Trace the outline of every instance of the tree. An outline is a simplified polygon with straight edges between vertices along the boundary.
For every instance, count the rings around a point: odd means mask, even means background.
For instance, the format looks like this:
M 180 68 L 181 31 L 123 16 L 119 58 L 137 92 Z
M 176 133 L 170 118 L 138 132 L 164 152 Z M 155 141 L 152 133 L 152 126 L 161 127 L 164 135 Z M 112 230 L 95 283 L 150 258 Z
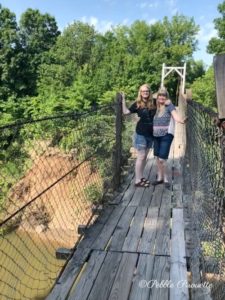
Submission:
M 198 78 L 202 77 L 205 73 L 206 71 L 206 67 L 203 61 L 195 61 L 194 59 L 190 59 L 187 63 L 186 70 L 187 68 L 186 80 L 187 84 L 185 85 L 188 87 Z
M 216 95 L 214 79 L 214 72 L 212 67 L 210 67 L 203 76 L 195 80 L 191 86 L 192 90 L 192 95 L 194 100 L 201 103 L 206 106 L 212 108 L 216 108 Z
M 15 14 L 8 9 L 4 8 L 0 4 L 0 100 L 6 101 L 9 96 L 15 95 L 17 89 L 16 85 L 18 85 L 16 80 L 17 78 L 16 74 L 19 67 L 18 60 L 18 50 L 19 46 L 18 31 Z
M 22 15 L 20 21 L 20 41 L 22 49 L 21 53 L 23 64 L 21 67 L 24 71 L 22 75 L 25 87 L 24 94 L 31 95 L 35 95 L 37 91 L 36 86 L 38 74 L 38 69 L 39 65 L 45 61 L 45 55 L 51 48 L 55 43 L 59 34 L 58 28 L 54 17 L 53 17 L 48 14 L 42 14 L 37 10 L 29 9 L 24 13 Z
M 219 37 L 214 37 L 210 39 L 208 44 L 207 49 L 208 53 L 213 54 L 220 54 L 225 52 L 225 1 L 222 2 L 222 3 L 218 5 L 218 10 L 221 15 L 222 13 L 222 17 L 214 19 L 215 29 L 217 30 L 218 36 Z
M 54 47 L 50 50 L 48 54 L 48 58 L 45 63 L 41 65 L 39 72 L 40 76 L 39 77 L 38 89 L 40 94 L 44 94 L 55 91 L 61 90 L 68 87 L 72 85 L 74 80 L 75 80 L 80 68 L 81 68 L 89 62 L 92 55 L 92 49 L 94 45 L 95 41 L 95 33 L 94 29 L 90 25 L 79 22 L 75 22 L 68 26 L 59 37 Z
M 59 37 L 55 45 L 50 49 L 45 63 L 40 66 L 39 71 L 38 92 L 39 94 L 34 103 L 40 103 L 42 113 L 44 108 L 49 111 L 48 107 L 53 106 L 55 111 L 73 109 L 84 109 L 96 103 L 107 103 L 111 100 L 112 96 L 115 91 L 124 90 L 133 100 L 137 95 L 137 89 L 144 82 L 149 82 L 154 92 L 160 86 L 161 72 L 161 67 L 163 62 L 169 65 L 180 65 L 187 60 L 192 67 L 189 78 L 191 83 L 197 76 L 202 75 L 200 65 L 194 65 L 192 54 L 196 47 L 196 34 L 198 29 L 193 20 L 186 17 L 177 15 L 173 17 L 171 21 L 166 17 L 162 21 L 151 25 L 144 21 L 136 21 L 130 27 L 126 26 L 117 26 L 104 34 L 97 33 L 90 25 L 80 22 L 75 22 L 67 27 Z M 170 80 L 166 83 L 171 95 L 177 90 L 177 78 L 170 77 Z

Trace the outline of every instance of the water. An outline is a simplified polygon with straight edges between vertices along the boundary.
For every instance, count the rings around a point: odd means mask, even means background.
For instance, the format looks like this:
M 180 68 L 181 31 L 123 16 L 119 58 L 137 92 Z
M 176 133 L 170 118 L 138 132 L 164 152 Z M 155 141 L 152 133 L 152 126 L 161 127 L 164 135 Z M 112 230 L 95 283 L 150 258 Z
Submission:
M 46 235 L 36 234 L 38 233 L 18 232 L 15 231 L 5 236 L 0 238 L 0 300 L 19 299 L 45 299 L 54 284 L 56 278 L 65 262 L 65 261 L 55 259 L 55 250 L 62 245 L 58 242 L 49 240 Z

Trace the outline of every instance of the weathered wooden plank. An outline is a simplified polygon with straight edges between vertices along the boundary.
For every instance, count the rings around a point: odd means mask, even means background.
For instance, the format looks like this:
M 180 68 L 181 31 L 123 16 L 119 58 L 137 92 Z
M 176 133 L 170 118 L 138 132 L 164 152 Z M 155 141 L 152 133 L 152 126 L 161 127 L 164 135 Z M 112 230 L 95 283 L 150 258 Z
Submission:
M 108 202 L 110 204 L 118 204 L 122 202 L 123 202 L 123 206 L 125 203 L 125 199 L 124 199 L 126 191 L 128 190 L 131 184 L 133 184 L 134 178 L 134 174 L 133 172 L 129 174 L 127 180 L 126 178 L 126 182 L 122 185 L 121 189 L 123 189 L 122 192 L 121 192 L 113 199 Z
M 171 159 L 173 159 L 174 153 L 174 148 L 176 137 L 176 135 L 175 135 L 170 148 L 169 157 Z M 176 130 L 176 127 L 175 128 Z
M 168 300 L 169 298 L 169 268 L 170 270 L 169 263 L 169 258 L 164 256 L 156 256 L 154 262 L 154 267 L 153 272 L 149 299 L 154 300 Z
M 150 182 L 150 187 L 144 190 L 144 192 L 141 199 L 139 203 L 139 206 L 144 206 L 149 207 L 152 199 L 154 188 L 155 187 L 151 185 L 151 181 L 152 182 L 156 180 L 156 166 L 155 159 L 153 158 L 151 158 L 151 163 L 152 163 L 150 171 L 148 178 L 148 179 Z
M 181 208 L 183 207 L 182 192 L 181 190 L 175 190 L 174 192 L 173 190 L 174 200 L 174 204 L 175 204 L 177 208 Z
M 155 185 L 154 192 L 150 206 L 153 207 L 160 207 L 163 193 L 164 191 L 164 185 L 162 184 L 160 184 L 156 186 Z
M 144 191 L 150 189 L 148 188 L 139 187 L 135 189 L 135 192 L 129 204 L 129 206 L 138 206 L 142 198 Z M 144 172 L 144 174 L 143 176 L 148 179 L 150 174 L 153 163 L 153 159 L 148 159 Z
M 174 181 L 173 187 L 173 191 L 181 191 L 182 189 L 181 184 L 179 183 L 175 183 Z
M 193 253 L 194 246 L 192 240 L 192 231 L 190 230 L 185 230 L 185 240 L 186 252 L 185 250 L 186 254 L 186 257 L 190 258 L 192 251 Z
M 182 182 L 182 174 L 181 163 L 179 158 L 176 158 L 175 160 L 174 158 L 173 167 L 172 173 L 173 181 L 174 186 L 176 184 L 180 184 L 181 186 Z
M 114 208 L 112 213 L 110 217 L 104 226 L 101 232 L 96 239 L 92 247 L 95 249 L 101 250 L 105 249 L 106 246 L 120 218 L 124 211 L 125 207 L 120 205 L 119 205 Z
M 145 220 L 143 233 L 138 247 L 138 252 L 147 253 L 153 253 L 153 251 L 155 243 L 155 239 L 157 227 L 158 212 L 158 208 L 154 207 L 155 208 L 150 208 L 149 207 L 147 216 Z
M 151 184 L 150 187 L 145 189 L 141 199 L 139 203 L 139 206 L 142 206 L 149 207 L 152 199 L 154 188 Z M 151 178 L 150 181 L 151 183 Z
M 115 231 L 113 234 L 111 242 L 108 249 L 111 251 L 119 251 L 121 250 L 123 245 L 128 231 L 130 227 L 130 224 L 135 212 L 136 208 L 137 207 L 132 206 L 130 207 L 126 207 L 126 208 L 119 222 L 116 227 Z
M 117 272 L 116 277 L 109 296 L 108 300 L 124 300 L 128 299 L 128 295 L 129 295 L 131 285 L 136 263 L 137 262 L 138 254 L 134 253 L 124 253 L 121 260 L 119 268 Z
M 86 300 L 90 292 L 94 282 L 101 267 L 106 255 L 106 251 L 100 251 L 96 250 L 98 251 L 93 251 L 85 269 L 80 278 L 73 288 L 69 295 L 68 300 Z
M 185 256 L 185 248 L 184 231 L 183 210 L 174 208 L 173 211 L 172 231 L 171 248 L 171 261 L 170 276 L 171 282 L 175 287 L 170 289 L 170 299 L 177 300 L 184 299 L 189 299 L 187 284 L 188 284 L 187 271 L 186 261 Z
M 88 300 L 104 300 L 108 299 L 118 268 L 121 261 L 122 255 L 122 253 L 116 252 L 108 252 L 101 269 L 100 270 L 97 277 L 93 287 L 89 295 Z
M 164 189 L 163 191 L 161 203 L 159 211 L 159 216 L 161 217 L 170 218 L 171 212 L 171 205 L 172 191 L 167 189 Z
M 151 285 L 154 261 L 154 256 L 145 254 L 140 254 L 137 267 L 136 273 L 134 278 L 133 283 L 129 297 L 129 300 L 147 300 L 149 299 L 150 289 L 147 285 Z
M 53 289 L 47 297 L 46 300 L 65 300 L 75 280 L 79 274 L 83 264 L 88 257 L 89 253 L 90 253 L 91 249 L 87 248 L 83 249 L 77 249 L 71 259 L 68 263 L 67 266 L 62 275 L 56 283 Z
M 101 214 L 92 225 L 88 228 L 87 232 L 84 237 L 82 241 L 78 244 L 77 248 L 92 248 L 92 246 L 96 239 L 100 233 L 105 224 L 108 220 L 113 210 L 113 207 L 106 207 L 102 212 Z
M 172 171 L 173 163 L 173 159 L 172 155 L 170 156 L 169 157 L 166 163 L 167 165 L 166 169 L 167 171 L 167 175 L 169 183 L 171 183 L 172 186 Z
M 149 189 L 150 188 L 136 187 L 135 186 L 135 191 L 131 200 L 128 205 L 131 206 L 138 206 L 140 201 L 141 201 L 143 194 L 145 189 Z
M 147 208 L 145 207 L 138 207 L 134 216 L 134 218 L 129 231 L 122 248 L 122 251 L 130 251 L 135 252 L 137 249 L 140 238 L 142 231 L 145 218 L 147 212 Z
M 157 224 L 157 232 L 155 246 L 155 255 L 170 255 L 170 215 L 169 212 L 167 216 L 159 216 Z
M 126 206 L 129 204 L 136 190 L 135 185 L 134 187 L 135 181 L 135 179 L 133 178 L 128 188 L 124 194 L 123 199 L 122 197 L 121 205 Z

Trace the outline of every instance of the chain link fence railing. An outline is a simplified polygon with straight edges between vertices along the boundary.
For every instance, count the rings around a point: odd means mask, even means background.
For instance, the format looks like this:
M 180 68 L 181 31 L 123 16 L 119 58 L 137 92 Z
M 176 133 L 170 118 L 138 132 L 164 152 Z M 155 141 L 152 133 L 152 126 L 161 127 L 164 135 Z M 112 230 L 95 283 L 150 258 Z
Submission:
M 118 122 L 122 122 L 120 100 L 116 102 L 117 108 L 115 114 L 115 104 L 101 107 L 82 113 L 73 113 L 63 114 L 59 116 L 43 118 L 39 120 L 29 120 L 3 126 L 0 129 L 0 240 L 0 299 L 44 299 L 54 283 L 62 268 L 66 264 L 65 260 L 56 260 L 56 249 L 62 247 L 73 250 L 81 237 L 78 233 L 79 225 L 89 225 L 93 223 L 96 217 L 91 209 L 103 203 L 105 194 L 116 189 L 115 183 L 119 184 L 121 164 L 126 161 L 129 138 L 121 124 L 118 132 Z M 116 152 L 116 145 L 119 139 L 122 144 L 120 153 Z M 115 171 L 115 160 L 120 162 Z
M 202 297 L 208 293 L 213 300 L 225 299 L 225 246 L 224 248 L 225 234 L 224 222 L 225 214 L 224 208 L 225 200 L 225 191 L 224 186 L 225 182 L 224 171 L 224 145 L 221 141 L 224 133 L 220 131 L 215 122 L 217 115 L 209 109 L 189 99 L 187 107 L 188 122 L 187 125 L 187 153 L 189 161 L 191 181 L 192 199 L 192 214 L 191 218 L 192 222 L 194 248 L 191 256 L 190 263 L 192 273 L 195 283 L 203 284 L 207 283 L 207 287 L 210 287 L 210 293 L 207 288 L 203 290 Z M 200 294 L 196 299 L 200 299 Z M 193 273 L 197 271 L 198 275 Z

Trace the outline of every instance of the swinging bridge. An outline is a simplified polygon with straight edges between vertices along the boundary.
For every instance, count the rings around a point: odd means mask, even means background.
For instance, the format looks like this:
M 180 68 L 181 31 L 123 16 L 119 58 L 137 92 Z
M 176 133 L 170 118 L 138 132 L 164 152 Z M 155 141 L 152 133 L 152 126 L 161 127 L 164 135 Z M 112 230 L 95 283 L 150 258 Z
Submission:
M 174 66 L 183 77 L 179 95 L 178 110 L 181 115 L 189 117 L 186 125 L 177 124 L 175 134 L 168 161 L 171 185 L 169 189 L 162 185 L 139 188 L 134 187 L 134 167 L 135 153 L 129 154 L 131 133 L 134 129 L 133 117 L 123 118 L 121 108 L 121 95 L 117 95 L 115 104 L 98 107 L 83 113 L 69 113 L 57 116 L 18 122 L 0 128 L 2 152 L 0 181 L 1 187 L 0 196 L 7 199 L 6 204 L 2 205 L 1 220 L 1 242 L 0 299 L 45 299 L 49 300 L 64 299 L 96 300 L 121 299 L 160 299 L 182 300 L 187 299 L 225 299 L 224 223 L 225 135 L 223 127 L 224 111 L 223 89 L 219 87 L 223 75 L 224 57 L 219 57 L 214 61 L 217 72 L 217 100 L 220 105 L 219 115 L 220 127 L 216 123 L 217 114 L 192 100 L 190 92 L 184 93 L 186 65 L 181 70 Z M 156 164 L 152 153 L 149 153 L 145 170 L 145 177 L 152 181 L 156 179 Z M 18 164 L 19 173 L 9 164 L 12 157 Z M 163 65 L 162 82 L 170 70 Z M 10 181 L 6 174 L 6 169 L 11 172 Z

